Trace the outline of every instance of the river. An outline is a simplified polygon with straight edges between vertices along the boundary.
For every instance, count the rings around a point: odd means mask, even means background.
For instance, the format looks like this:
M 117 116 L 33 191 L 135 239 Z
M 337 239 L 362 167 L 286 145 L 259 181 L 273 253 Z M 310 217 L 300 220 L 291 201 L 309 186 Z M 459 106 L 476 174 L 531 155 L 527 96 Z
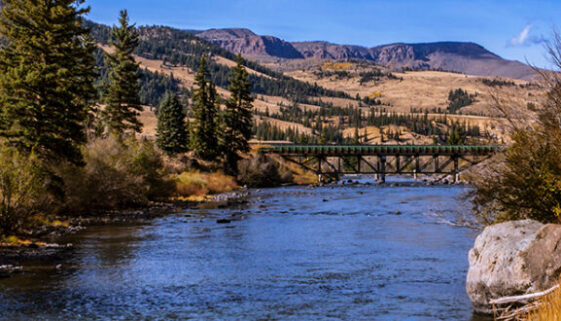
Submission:
M 283 188 L 252 190 L 248 203 L 228 208 L 191 209 L 157 218 L 142 224 L 126 224 L 92 227 L 67 239 L 76 245 L 71 255 L 57 263 L 58 268 L 47 268 L 49 263 L 33 262 L 47 267 L 0 280 L 0 320 L 170 320 L 174 319 L 221 320 L 487 320 L 473 314 L 465 289 L 465 279 L 468 266 L 467 255 L 479 230 L 470 228 L 469 204 L 460 198 L 469 188 L 464 186 L 428 186 L 402 181 L 398 184 Z M 221 224 L 216 221 L 225 218 L 232 222 Z

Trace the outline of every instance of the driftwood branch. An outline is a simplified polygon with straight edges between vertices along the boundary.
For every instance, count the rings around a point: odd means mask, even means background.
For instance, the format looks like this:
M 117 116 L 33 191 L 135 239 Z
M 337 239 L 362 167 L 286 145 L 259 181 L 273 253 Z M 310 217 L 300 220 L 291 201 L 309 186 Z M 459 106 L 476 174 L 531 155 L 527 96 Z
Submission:
M 506 297 L 490 300 L 490 302 L 493 306 L 493 311 L 495 315 L 495 320 L 508 321 L 519 320 L 520 316 L 534 310 L 540 306 L 540 302 L 537 300 L 547 295 L 560 288 L 561 287 L 557 285 L 545 291 L 523 295 Z M 502 305 L 503 307 L 497 309 L 496 305 Z
M 503 311 L 501 316 L 494 318 L 498 321 L 504 321 L 515 320 L 521 315 L 528 312 L 533 310 L 539 307 L 539 305 L 536 301 L 535 303 L 524 306 L 513 311 Z
M 526 301 L 536 299 L 546 295 L 554 291 L 559 288 L 559 285 L 557 285 L 545 291 L 535 293 L 517 296 L 513 296 L 500 298 L 496 299 L 490 301 L 490 303 L 494 305 L 498 305 L 510 303 L 522 303 Z

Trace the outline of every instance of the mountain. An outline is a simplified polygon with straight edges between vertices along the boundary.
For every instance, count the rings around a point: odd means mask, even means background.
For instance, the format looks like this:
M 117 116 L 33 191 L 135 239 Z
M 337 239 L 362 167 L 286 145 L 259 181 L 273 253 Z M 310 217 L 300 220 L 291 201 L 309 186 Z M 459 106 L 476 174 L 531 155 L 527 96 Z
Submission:
M 441 70 L 484 76 L 496 76 L 526 80 L 532 79 L 535 75 L 534 70 L 529 66 L 517 61 L 506 60 L 477 44 L 469 42 L 441 42 L 412 44 L 398 43 L 369 48 L 361 46 L 335 44 L 323 41 L 303 42 L 288 42 L 272 36 L 260 36 L 247 29 L 212 29 L 196 34 L 197 36 L 212 42 L 229 51 L 242 54 L 250 58 L 257 59 L 267 57 L 294 59 L 319 59 L 336 60 L 357 59 L 371 61 L 377 64 L 396 69 L 408 68 L 426 70 L 430 69 Z
M 270 36 L 259 36 L 247 29 L 211 29 L 197 34 L 197 36 L 218 45 L 227 50 L 237 53 L 241 53 L 246 56 L 268 56 L 291 59 L 300 58 L 304 58 L 301 53 L 294 48 L 291 44 L 278 38 Z
M 409 44 L 394 44 L 375 47 L 370 50 L 374 62 L 378 64 L 398 68 L 407 67 L 415 69 L 434 69 L 458 72 L 466 74 L 484 76 L 498 76 L 502 77 L 529 80 L 533 78 L 535 74 L 534 70 L 529 66 L 517 61 L 512 61 L 504 59 L 477 44 L 468 42 L 437 42 L 433 43 Z

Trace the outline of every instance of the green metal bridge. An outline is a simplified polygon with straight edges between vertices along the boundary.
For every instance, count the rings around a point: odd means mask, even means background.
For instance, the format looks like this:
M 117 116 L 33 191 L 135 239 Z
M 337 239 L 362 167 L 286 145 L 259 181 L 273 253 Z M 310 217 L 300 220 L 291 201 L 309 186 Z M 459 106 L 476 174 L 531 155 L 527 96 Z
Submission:
M 336 179 L 342 174 L 375 174 L 380 182 L 384 182 L 386 174 L 413 174 L 417 179 L 417 175 L 433 175 L 437 174 L 452 175 L 456 181 L 460 172 L 490 157 L 494 154 L 504 150 L 504 146 L 492 145 L 484 145 L 474 146 L 470 145 L 452 146 L 430 145 L 303 145 L 281 144 L 261 144 L 257 149 L 261 153 L 278 155 L 287 161 L 295 163 L 305 169 L 316 173 L 321 180 L 323 176 Z

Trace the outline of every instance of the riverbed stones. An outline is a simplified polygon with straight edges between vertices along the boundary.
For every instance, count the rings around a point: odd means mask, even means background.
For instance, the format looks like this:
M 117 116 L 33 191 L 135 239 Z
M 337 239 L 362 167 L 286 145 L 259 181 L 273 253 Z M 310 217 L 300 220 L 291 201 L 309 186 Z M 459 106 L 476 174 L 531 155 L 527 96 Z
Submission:
M 490 300 L 502 297 L 533 293 L 545 290 L 553 286 L 558 282 L 561 271 L 561 225 L 551 224 L 545 225 L 533 220 L 522 220 L 498 224 L 487 227 L 477 238 L 473 247 L 469 253 L 469 262 L 470 266 L 467 274 L 466 289 L 476 311 L 482 313 L 492 313 L 492 308 Z
M 11 276 L 12 274 L 17 273 L 22 271 L 22 267 L 18 266 L 8 265 L 0 265 L 0 278 L 6 278 Z

